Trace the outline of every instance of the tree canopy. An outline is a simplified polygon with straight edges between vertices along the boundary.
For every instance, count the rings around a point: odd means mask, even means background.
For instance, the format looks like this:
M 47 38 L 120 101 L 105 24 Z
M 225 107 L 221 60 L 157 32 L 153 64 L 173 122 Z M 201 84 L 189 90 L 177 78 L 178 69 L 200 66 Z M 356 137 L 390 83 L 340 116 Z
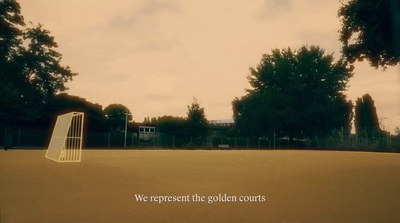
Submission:
M 362 137 L 371 139 L 380 135 L 382 131 L 379 126 L 379 122 L 375 105 L 374 101 L 369 94 L 366 94 L 356 100 L 355 111 L 355 129 L 357 134 Z
M 153 123 L 157 125 L 158 131 L 170 135 L 184 137 L 192 137 L 193 140 L 201 139 L 208 134 L 208 122 L 205 115 L 204 108 L 202 108 L 200 104 L 196 98 L 194 98 L 193 102 L 189 105 L 187 107 L 188 110 L 186 118 L 182 117 L 178 117 L 166 115 L 161 117 L 155 118 L 145 118 L 149 123 Z M 152 120 L 151 122 L 148 120 Z
M 115 103 L 104 108 L 104 112 L 105 116 L 108 121 L 110 129 L 120 131 L 124 130 L 124 128 L 126 121 L 131 121 L 132 119 L 132 115 L 130 110 L 125 106 L 121 104 L 117 104 Z
M 349 132 L 352 111 L 352 102 L 347 102 L 344 93 L 348 81 L 352 74 L 345 61 L 341 60 L 335 62 L 332 54 L 326 55 L 323 49 L 316 46 L 304 46 L 294 51 L 290 48 L 280 50 L 275 48 L 271 54 L 264 54 L 259 65 L 255 68 L 250 68 L 248 79 L 252 89 L 247 90 L 247 95 L 236 99 L 232 102 L 235 121 L 242 134 L 257 136 L 270 136 L 273 132 L 282 136 L 299 137 L 303 136 L 314 137 L 329 134 L 332 129 L 343 128 Z
M 69 95 L 65 93 L 61 93 L 52 98 L 46 105 L 45 112 L 43 116 L 43 122 L 45 123 L 50 120 L 54 120 L 55 117 L 61 113 L 65 113 L 70 111 L 85 112 L 85 127 L 90 131 L 96 132 L 99 131 L 103 131 L 107 130 L 106 125 L 106 119 L 101 105 L 92 103 L 83 98 L 76 96 Z
M 166 115 L 165 116 L 159 117 L 155 120 L 156 119 L 152 119 L 157 126 L 157 131 L 170 135 L 179 137 L 186 136 L 187 132 L 186 129 L 186 125 L 187 121 L 185 118 L 181 117 L 177 117 Z
M 357 60 L 368 60 L 373 67 L 378 68 L 379 66 L 383 67 L 395 65 L 400 62 L 400 0 L 342 0 L 342 5 L 339 10 L 338 15 L 341 21 L 342 25 L 340 32 L 340 40 L 342 43 L 342 52 L 347 60 L 352 64 Z
M 35 25 L 26 26 L 22 15 L 20 6 L 16 0 L 4 0 L 0 2 L 0 109 L 0 119 L 6 122 L 19 122 L 35 120 L 40 118 L 44 105 L 55 95 L 66 90 L 65 83 L 71 80 L 77 74 L 72 72 L 68 66 L 61 66 L 62 55 L 55 50 L 57 45 L 49 30 L 44 29 L 42 25 L 33 26 Z
M 208 122 L 205 115 L 204 108 L 201 107 L 200 104 L 196 98 L 194 98 L 194 100 L 190 106 L 187 106 L 188 110 L 187 115 L 187 127 L 188 135 L 199 138 L 197 137 L 203 137 L 207 135 L 208 131 Z

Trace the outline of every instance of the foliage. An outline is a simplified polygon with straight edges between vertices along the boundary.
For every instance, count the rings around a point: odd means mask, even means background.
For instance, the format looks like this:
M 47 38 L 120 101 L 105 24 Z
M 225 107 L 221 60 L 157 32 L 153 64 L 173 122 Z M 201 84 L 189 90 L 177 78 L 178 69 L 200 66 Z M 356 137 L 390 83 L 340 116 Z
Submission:
M 52 96 L 60 92 L 67 90 L 65 83 L 72 80 L 73 75 L 74 76 L 78 74 L 72 72 L 68 66 L 64 67 L 60 65 L 62 55 L 53 49 L 57 47 L 57 42 L 54 42 L 54 37 L 50 36 L 50 31 L 45 29 L 39 24 L 38 26 L 31 28 L 27 28 L 24 34 L 24 42 L 29 45 L 27 49 L 22 49 L 22 55 L 21 62 L 24 66 L 23 75 L 29 86 L 34 86 L 34 91 L 40 93 L 40 97 L 45 101 Z
M 120 131 L 124 130 L 126 121 L 131 121 L 132 119 L 132 115 L 129 109 L 125 106 L 121 104 L 110 104 L 110 105 L 105 108 L 104 107 L 104 112 L 105 116 L 108 121 L 109 126 L 111 130 L 115 130 Z
M 25 26 L 23 17 L 21 14 L 21 9 L 19 3 L 14 0 L 2 0 L 0 3 L 0 61 L 2 66 L 6 66 L 8 61 L 9 62 L 16 52 L 15 51 L 21 43 L 21 39 L 18 38 L 22 33 L 18 26 Z
M 194 100 L 190 106 L 187 106 L 188 110 L 187 114 L 187 118 L 170 116 L 166 115 L 167 116 L 158 117 L 157 119 L 153 118 L 145 118 L 145 121 L 149 123 L 156 123 L 157 127 L 157 131 L 165 134 L 182 137 L 193 137 L 194 140 L 200 140 L 208 134 L 208 122 L 205 115 L 204 108 L 201 107 L 199 102 L 194 97 Z
M 355 125 L 356 133 L 361 137 L 369 139 L 376 138 L 382 134 L 382 132 L 379 126 L 379 122 L 375 105 L 374 106 L 374 101 L 369 94 L 366 94 L 356 100 L 355 111 Z
M 266 136 L 274 132 L 274 120 L 272 108 L 272 100 L 268 94 L 254 93 L 254 92 L 240 98 L 235 98 L 232 104 L 233 110 L 233 114 L 235 121 L 237 131 L 239 131 L 239 135 L 250 136 Z M 270 124 L 263 124 L 268 123 Z
M 145 117 L 143 123 L 148 124 L 153 124 L 157 123 L 157 118 L 153 117 L 152 118 L 148 117 Z
M 339 10 L 338 15 L 342 23 L 342 28 L 340 31 L 340 40 L 343 45 L 342 51 L 347 60 L 352 64 L 357 60 L 362 60 L 367 59 L 373 67 L 377 68 L 381 65 L 384 69 L 387 65 L 393 66 L 400 62 L 400 5 L 399 0 L 343 0 L 341 8 Z
M 0 2 L 0 119 L 2 123 L 13 121 L 15 116 L 21 117 L 24 113 L 20 110 L 20 106 L 23 102 L 19 95 L 18 88 L 13 80 L 15 76 L 9 75 L 18 67 L 13 58 L 17 55 L 18 48 L 21 44 L 21 39 L 22 31 L 18 28 L 25 25 L 23 17 L 20 10 L 20 5 L 15 1 L 5 0 Z
M 232 102 L 235 122 L 242 133 L 254 136 L 273 136 L 274 131 L 278 136 L 301 137 L 316 137 L 329 134 L 332 130 L 342 128 L 350 133 L 350 126 L 352 103 L 347 101 L 343 92 L 352 73 L 343 60 L 335 62 L 332 55 L 324 55 L 324 51 L 317 46 L 303 47 L 293 52 L 290 48 L 281 50 L 277 49 L 273 50 L 271 54 L 264 54 L 259 65 L 255 68 L 250 68 L 248 79 L 252 88 L 247 90 L 248 94 L 240 98 L 237 98 Z
M 47 105 L 45 111 L 45 115 L 44 119 L 49 121 L 61 113 L 64 113 L 72 111 L 83 112 L 85 113 L 85 128 L 89 131 L 95 132 L 98 131 L 102 131 L 106 130 L 106 120 L 101 105 L 92 103 L 83 98 L 76 96 L 72 96 L 65 93 L 61 93 L 51 99 Z
M 191 136 L 196 137 L 194 138 L 205 137 L 208 133 L 208 122 L 205 115 L 204 108 L 201 107 L 200 104 L 196 98 L 194 98 L 194 100 L 190 106 L 187 106 L 188 110 L 187 115 L 187 133 Z
M 161 116 L 163 117 L 158 117 L 156 121 L 155 122 L 157 125 L 157 131 L 163 133 L 174 136 L 186 136 L 187 132 L 186 131 L 186 119 L 181 117 L 167 116 Z
M 66 67 L 60 65 L 62 56 L 55 49 L 57 45 L 49 31 L 45 29 L 40 25 L 30 27 L 26 27 L 23 17 L 20 10 L 20 5 L 14 0 L 4 0 L 0 2 L 0 109 L 0 120 L 10 123 L 31 121 L 39 119 L 46 103 L 55 95 L 66 90 L 65 83 L 71 80 L 77 74 L 72 72 L 68 66 Z
M 400 128 L 398 127 L 396 127 L 395 130 L 395 134 L 396 136 L 400 136 Z

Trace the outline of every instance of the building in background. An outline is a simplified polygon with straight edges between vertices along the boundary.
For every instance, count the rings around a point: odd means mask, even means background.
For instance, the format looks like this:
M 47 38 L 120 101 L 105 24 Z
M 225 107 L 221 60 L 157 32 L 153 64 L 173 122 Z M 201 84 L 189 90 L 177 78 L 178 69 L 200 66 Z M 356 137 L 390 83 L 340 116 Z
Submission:
M 235 123 L 233 119 L 225 119 L 223 120 L 211 120 L 209 121 L 209 125 L 212 127 L 232 127 L 236 124 Z

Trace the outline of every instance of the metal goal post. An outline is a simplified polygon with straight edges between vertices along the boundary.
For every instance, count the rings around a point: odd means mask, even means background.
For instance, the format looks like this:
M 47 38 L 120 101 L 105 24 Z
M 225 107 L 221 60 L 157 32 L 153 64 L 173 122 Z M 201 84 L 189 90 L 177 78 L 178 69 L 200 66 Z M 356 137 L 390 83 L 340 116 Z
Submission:
M 45 157 L 51 160 L 58 162 L 81 162 L 82 146 L 83 127 L 84 117 L 84 113 L 80 112 L 71 112 L 58 116 L 57 118 L 50 141 Z

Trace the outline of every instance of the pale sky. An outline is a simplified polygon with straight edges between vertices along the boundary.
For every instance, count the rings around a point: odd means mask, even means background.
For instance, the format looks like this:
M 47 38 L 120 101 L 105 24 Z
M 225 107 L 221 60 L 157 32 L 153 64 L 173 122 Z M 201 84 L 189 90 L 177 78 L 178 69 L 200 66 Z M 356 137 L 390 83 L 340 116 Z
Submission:
M 149 0 L 19 0 L 25 20 L 43 24 L 45 29 L 50 30 L 59 46 L 58 50 L 63 56 L 62 65 L 69 65 L 73 72 L 80 73 L 68 85 L 67 93 L 85 98 L 90 102 L 98 103 L 104 107 L 112 103 L 121 103 L 130 109 L 136 122 L 141 122 L 146 116 L 155 117 L 166 115 L 186 117 L 187 107 L 195 96 L 205 109 L 207 120 L 232 119 L 232 99 L 245 95 L 245 88 L 249 88 L 247 77 L 250 67 L 257 66 L 263 53 L 270 53 L 273 48 L 299 48 L 304 44 L 321 46 L 327 54 L 333 53 L 337 60 L 340 56 L 340 47 L 339 36 L 340 22 L 336 15 L 341 3 L 337 0 Z M 375 101 L 378 115 L 385 129 L 394 132 L 394 128 L 400 125 L 400 66 L 391 67 L 384 72 L 380 69 L 371 68 L 367 62 L 356 63 L 355 76 L 350 80 L 347 95 L 353 102 L 364 94 L 369 93 Z

